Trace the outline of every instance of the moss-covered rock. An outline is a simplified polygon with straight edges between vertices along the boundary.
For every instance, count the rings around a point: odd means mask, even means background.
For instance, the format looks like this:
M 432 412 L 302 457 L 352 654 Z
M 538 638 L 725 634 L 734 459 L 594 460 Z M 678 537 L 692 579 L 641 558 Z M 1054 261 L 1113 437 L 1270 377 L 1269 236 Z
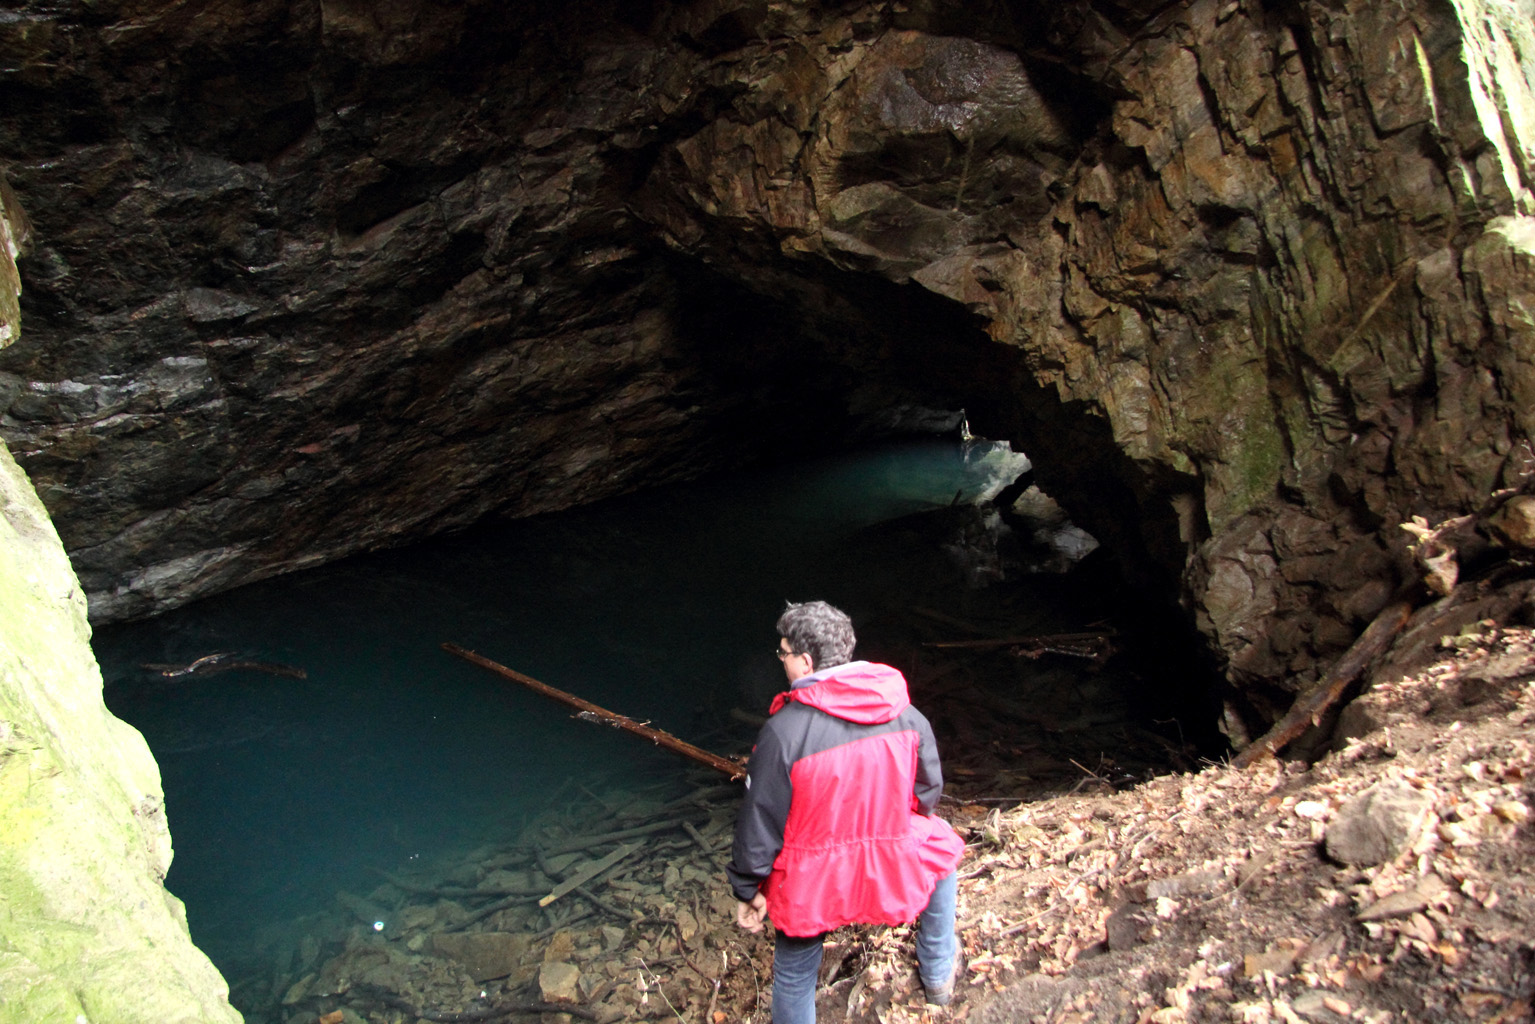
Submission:
M 0 822 L 0 1024 L 135 1024 L 238 1022 L 241 1016 L 228 1004 L 226 982 L 191 941 L 181 905 L 161 884 L 172 857 L 158 769 L 139 732 L 110 715 L 102 699 L 102 678 L 90 648 L 85 598 L 47 513 L 26 476 L 0 443 Z M 15 281 L 10 248 L 0 256 L 0 283 Z M 16 311 L 13 286 L 0 310 Z M 10 206 L 0 238 L 11 238 Z

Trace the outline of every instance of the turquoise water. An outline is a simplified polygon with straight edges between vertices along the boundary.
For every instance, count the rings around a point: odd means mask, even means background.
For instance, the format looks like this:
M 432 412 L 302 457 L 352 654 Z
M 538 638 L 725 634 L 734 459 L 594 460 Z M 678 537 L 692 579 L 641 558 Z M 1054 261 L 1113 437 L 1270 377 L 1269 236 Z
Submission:
M 810 463 L 668 488 L 579 510 L 505 524 L 259 583 L 141 622 L 102 628 L 94 640 L 111 710 L 143 732 L 161 767 L 176 856 L 166 885 L 187 904 L 193 938 L 232 979 L 246 964 L 253 934 L 330 907 L 337 889 L 366 893 L 382 880 L 377 873 L 510 835 L 566 781 L 675 779 L 688 763 L 625 734 L 571 719 L 571 711 L 441 651 L 449 640 L 568 691 L 722 753 L 744 752 L 753 730 L 730 717 L 733 707 L 761 713 L 782 682 L 773 624 L 785 600 L 831 599 L 864 623 L 896 605 L 953 600 L 963 576 L 930 546 L 912 548 L 912 533 L 866 528 L 999 488 L 1028 465 L 1004 446 L 934 440 L 894 444 Z M 144 664 L 186 664 L 215 652 L 303 669 L 303 680 L 249 669 L 166 679 Z

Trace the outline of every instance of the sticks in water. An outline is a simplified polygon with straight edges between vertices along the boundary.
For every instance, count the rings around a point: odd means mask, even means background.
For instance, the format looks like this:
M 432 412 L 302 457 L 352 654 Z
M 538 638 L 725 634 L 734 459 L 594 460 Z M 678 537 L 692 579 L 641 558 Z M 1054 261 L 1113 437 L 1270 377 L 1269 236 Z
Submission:
M 140 665 L 144 669 L 153 671 L 166 678 L 179 678 L 189 676 L 205 676 L 225 672 L 240 670 L 260 671 L 268 674 L 307 680 L 307 670 L 293 666 L 277 663 L 249 660 L 230 660 L 236 657 L 233 652 L 217 652 L 200 658 L 186 665 L 150 663 Z
M 654 729 L 539 681 L 450 642 L 441 644 L 443 650 L 529 688 L 548 698 L 578 709 L 581 713 L 577 717 L 600 722 L 622 729 L 722 773 L 735 780 L 744 777 L 745 769 L 743 765 L 697 747 L 661 730 Z

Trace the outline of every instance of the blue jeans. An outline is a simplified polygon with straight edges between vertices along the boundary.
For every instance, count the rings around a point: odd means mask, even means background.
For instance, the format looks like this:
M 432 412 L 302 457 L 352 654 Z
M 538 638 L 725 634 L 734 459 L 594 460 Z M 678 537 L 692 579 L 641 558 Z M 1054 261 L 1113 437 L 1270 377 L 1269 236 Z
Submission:
M 773 997 L 773 1024 L 815 1024 L 815 993 L 822 959 L 824 934 L 806 938 L 791 937 L 778 931 L 775 942 Z M 950 979 L 958 948 L 954 928 L 957 893 L 957 873 L 951 872 L 937 883 L 926 907 L 918 918 L 916 945 L 919 975 L 925 988 L 930 990 L 941 986 Z

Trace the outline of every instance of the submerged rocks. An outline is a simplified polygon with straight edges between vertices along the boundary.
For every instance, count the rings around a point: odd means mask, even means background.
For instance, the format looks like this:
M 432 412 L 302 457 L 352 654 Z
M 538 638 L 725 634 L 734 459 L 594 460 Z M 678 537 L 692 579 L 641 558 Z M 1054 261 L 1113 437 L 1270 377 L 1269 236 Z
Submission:
M 435 932 L 431 939 L 432 950 L 439 955 L 448 957 L 461 963 L 475 982 L 510 976 L 530 950 L 529 936 L 502 932 L 482 932 L 449 933 Z
M 736 951 L 753 945 L 751 956 L 763 956 L 769 947 L 763 940 L 738 937 L 733 922 L 734 906 L 718 863 L 730 840 L 732 808 L 713 803 L 739 791 L 731 785 L 685 791 L 667 804 L 639 794 L 610 793 L 616 813 L 596 798 L 549 809 L 518 834 L 432 865 L 414 862 L 410 878 L 389 874 L 385 883 L 363 897 L 338 894 L 337 912 L 304 918 L 298 953 L 290 947 L 263 951 L 279 964 L 276 978 L 244 979 L 254 1014 L 266 1014 L 274 1004 L 319 1018 L 335 1013 L 370 1015 L 397 1011 L 475 1014 L 565 1012 L 581 1018 L 610 1021 L 634 1016 L 655 1003 L 702 1009 L 724 974 L 722 951 L 739 963 Z M 643 849 L 630 849 L 613 836 L 614 819 L 646 835 Z M 390 923 L 382 931 L 357 918 L 359 905 L 377 909 Z M 743 977 L 732 981 L 738 999 L 756 999 Z M 597 853 L 615 847 L 632 855 L 621 858 Z
M 575 1004 L 581 1000 L 580 986 L 581 972 L 579 968 L 567 962 L 551 961 L 543 964 L 539 971 L 538 981 L 541 997 L 545 1002 Z

